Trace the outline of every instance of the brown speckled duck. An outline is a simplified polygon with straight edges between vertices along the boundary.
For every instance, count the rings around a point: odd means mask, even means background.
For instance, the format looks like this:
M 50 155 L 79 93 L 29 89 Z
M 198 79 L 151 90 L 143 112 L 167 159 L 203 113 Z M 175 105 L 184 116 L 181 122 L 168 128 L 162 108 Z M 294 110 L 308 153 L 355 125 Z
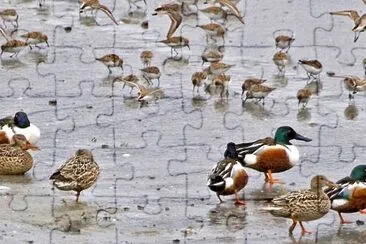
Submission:
M 324 216 L 329 210 L 331 206 L 330 200 L 326 193 L 323 191 L 322 187 L 327 186 L 333 187 L 338 186 L 330 181 L 323 175 L 317 175 L 312 178 L 311 183 L 311 188 L 304 190 L 293 191 L 281 196 L 277 197 L 272 200 L 272 206 L 263 209 L 270 211 L 271 214 L 278 217 L 283 217 L 292 219 L 293 223 L 288 230 L 291 235 L 293 231 L 298 221 L 302 229 L 302 235 L 312 232 L 306 230 L 303 225 L 301 221 L 310 221 L 318 219 Z
M 13 143 L 11 144 L 0 144 L 0 175 L 20 175 L 25 173 L 32 168 L 33 163 L 33 159 L 31 155 L 27 150 L 30 149 L 34 150 L 38 150 L 38 148 L 27 141 L 24 135 L 16 134 L 12 137 Z
M 57 188 L 64 191 L 76 191 L 76 203 L 79 199 L 80 192 L 88 188 L 95 183 L 99 175 L 100 171 L 98 164 L 94 160 L 92 152 L 86 149 L 80 149 L 76 151 L 75 155 L 68 160 L 59 167 L 56 172 L 51 175 L 50 179 L 53 180 L 53 185 Z

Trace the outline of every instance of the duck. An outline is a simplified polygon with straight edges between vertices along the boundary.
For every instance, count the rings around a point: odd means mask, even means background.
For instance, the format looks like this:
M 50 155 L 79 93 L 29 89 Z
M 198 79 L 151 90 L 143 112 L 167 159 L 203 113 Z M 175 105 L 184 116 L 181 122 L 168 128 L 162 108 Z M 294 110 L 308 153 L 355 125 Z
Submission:
M 342 213 L 352 213 L 360 211 L 362 213 L 366 213 L 366 165 L 358 165 L 352 169 L 350 176 L 345 177 L 340 180 L 336 182 L 340 187 L 335 187 L 329 188 L 325 191 L 330 199 L 331 201 L 331 209 L 336 211 L 338 213 L 340 220 L 341 224 L 353 223 L 350 221 L 348 221 L 343 218 Z
M 224 159 L 219 161 L 212 169 L 208 177 L 207 181 L 207 185 L 209 189 L 215 192 L 221 204 L 223 202 L 220 195 L 230 195 L 235 194 L 236 199 L 235 204 L 243 205 L 246 203 L 240 200 L 238 193 L 241 190 L 245 187 L 248 181 L 248 175 L 243 167 L 238 160 L 238 154 L 235 147 L 235 143 L 231 142 L 227 144 L 227 148 L 224 155 Z
M 31 169 L 33 165 L 33 159 L 31 155 L 27 150 L 29 149 L 34 150 L 38 150 L 38 147 L 33 145 L 26 139 L 24 135 L 20 134 L 15 134 L 12 138 L 13 144 L 0 144 L 0 175 L 21 175 L 25 173 Z
M 330 181 L 323 175 L 315 175 L 311 180 L 310 190 L 308 189 L 293 191 L 273 199 L 270 206 L 263 208 L 263 210 L 267 210 L 274 216 L 279 217 L 290 218 L 293 222 L 289 229 L 289 234 L 292 235 L 293 231 L 297 224 L 298 221 L 302 230 L 300 235 L 304 235 L 307 233 L 311 233 L 311 231 L 307 231 L 303 225 L 302 221 L 309 221 L 316 220 L 321 218 L 329 212 L 331 206 L 331 202 L 327 194 L 323 190 L 324 186 L 336 187 L 337 185 Z
M 65 191 L 76 191 L 76 202 L 80 201 L 79 200 L 80 192 L 92 186 L 97 180 L 100 173 L 100 169 L 97 163 L 94 159 L 93 155 L 91 151 L 87 149 L 78 149 L 75 153 L 75 155 L 70 158 L 65 162 L 50 176 L 50 180 L 53 180 L 53 185 L 60 190 Z
M 24 135 L 27 140 L 33 145 L 37 144 L 40 137 L 40 129 L 35 125 L 30 122 L 28 116 L 25 112 L 20 111 L 16 113 L 14 117 L 9 116 L 2 119 L 0 119 L 0 143 L 13 143 L 12 137 L 13 139 L 14 134 L 20 134 Z
M 289 126 L 281 126 L 276 131 L 274 138 L 268 137 L 251 142 L 247 142 L 238 144 L 234 144 L 238 153 L 238 157 L 243 166 L 265 173 L 265 181 L 272 184 L 281 182 L 277 179 L 273 178 L 272 173 L 279 173 L 291 169 L 299 160 L 300 156 L 299 151 L 296 146 L 292 145 L 290 141 L 294 139 L 309 142 L 313 140 L 297 133 L 294 129 Z

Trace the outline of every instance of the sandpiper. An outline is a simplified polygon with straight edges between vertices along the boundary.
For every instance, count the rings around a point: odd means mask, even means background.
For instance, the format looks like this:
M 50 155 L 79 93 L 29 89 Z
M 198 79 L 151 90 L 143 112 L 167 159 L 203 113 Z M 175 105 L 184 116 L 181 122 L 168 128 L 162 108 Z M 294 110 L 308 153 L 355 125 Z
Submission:
M 366 27 L 366 14 L 363 14 L 361 17 L 356 10 L 345 10 L 344 11 L 340 11 L 330 12 L 331 15 L 338 15 L 347 16 L 351 18 L 354 22 L 354 26 L 352 29 L 353 32 L 355 32 L 354 38 L 354 42 L 356 42 L 357 41 L 359 37 L 361 32 L 365 31 Z
M 100 58 L 96 58 L 96 60 L 101 62 L 108 68 L 109 72 L 110 75 L 112 72 L 111 68 L 114 67 L 120 67 L 122 70 L 123 72 L 123 59 L 118 56 L 119 55 L 113 54 L 108 54 Z
M 310 79 L 311 77 L 319 80 L 320 78 L 320 74 L 322 70 L 322 64 L 317 60 L 299 60 L 298 63 L 304 68 L 307 73 L 308 78 Z

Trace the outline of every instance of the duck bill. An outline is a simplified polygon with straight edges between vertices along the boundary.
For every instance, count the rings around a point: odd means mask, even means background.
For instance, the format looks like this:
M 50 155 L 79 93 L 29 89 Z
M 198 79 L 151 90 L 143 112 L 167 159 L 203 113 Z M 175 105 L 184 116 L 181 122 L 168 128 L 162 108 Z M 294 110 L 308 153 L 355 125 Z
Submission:
M 312 140 L 312 139 L 305 137 L 299 134 L 296 134 L 295 138 L 293 138 L 297 140 L 301 140 L 307 142 L 313 141 Z
M 39 147 L 36 146 L 29 143 L 28 143 L 24 145 L 23 148 L 25 150 L 30 150 L 28 149 L 35 151 L 40 150 Z
M 338 184 L 333 183 L 332 181 L 327 180 L 326 182 L 325 180 L 325 185 L 331 187 L 338 187 Z

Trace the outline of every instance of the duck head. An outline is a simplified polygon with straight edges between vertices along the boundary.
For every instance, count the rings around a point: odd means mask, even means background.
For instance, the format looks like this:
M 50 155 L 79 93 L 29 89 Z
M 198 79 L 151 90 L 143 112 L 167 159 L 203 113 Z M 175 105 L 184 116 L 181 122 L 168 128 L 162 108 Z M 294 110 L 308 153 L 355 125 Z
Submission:
M 275 135 L 275 139 L 276 143 L 281 144 L 287 145 L 291 145 L 290 140 L 297 139 L 295 140 L 300 140 L 308 142 L 312 141 L 312 139 L 305 137 L 299 134 L 292 128 L 288 126 L 283 126 L 278 128 Z
M 14 117 L 14 125 L 20 128 L 26 128 L 30 126 L 30 122 L 26 113 L 22 112 L 17 112 Z
M 351 170 L 351 175 L 350 175 L 352 179 L 359 181 L 363 181 L 362 182 L 366 181 L 366 165 L 359 165 L 355 167 L 354 167 L 352 171 Z

